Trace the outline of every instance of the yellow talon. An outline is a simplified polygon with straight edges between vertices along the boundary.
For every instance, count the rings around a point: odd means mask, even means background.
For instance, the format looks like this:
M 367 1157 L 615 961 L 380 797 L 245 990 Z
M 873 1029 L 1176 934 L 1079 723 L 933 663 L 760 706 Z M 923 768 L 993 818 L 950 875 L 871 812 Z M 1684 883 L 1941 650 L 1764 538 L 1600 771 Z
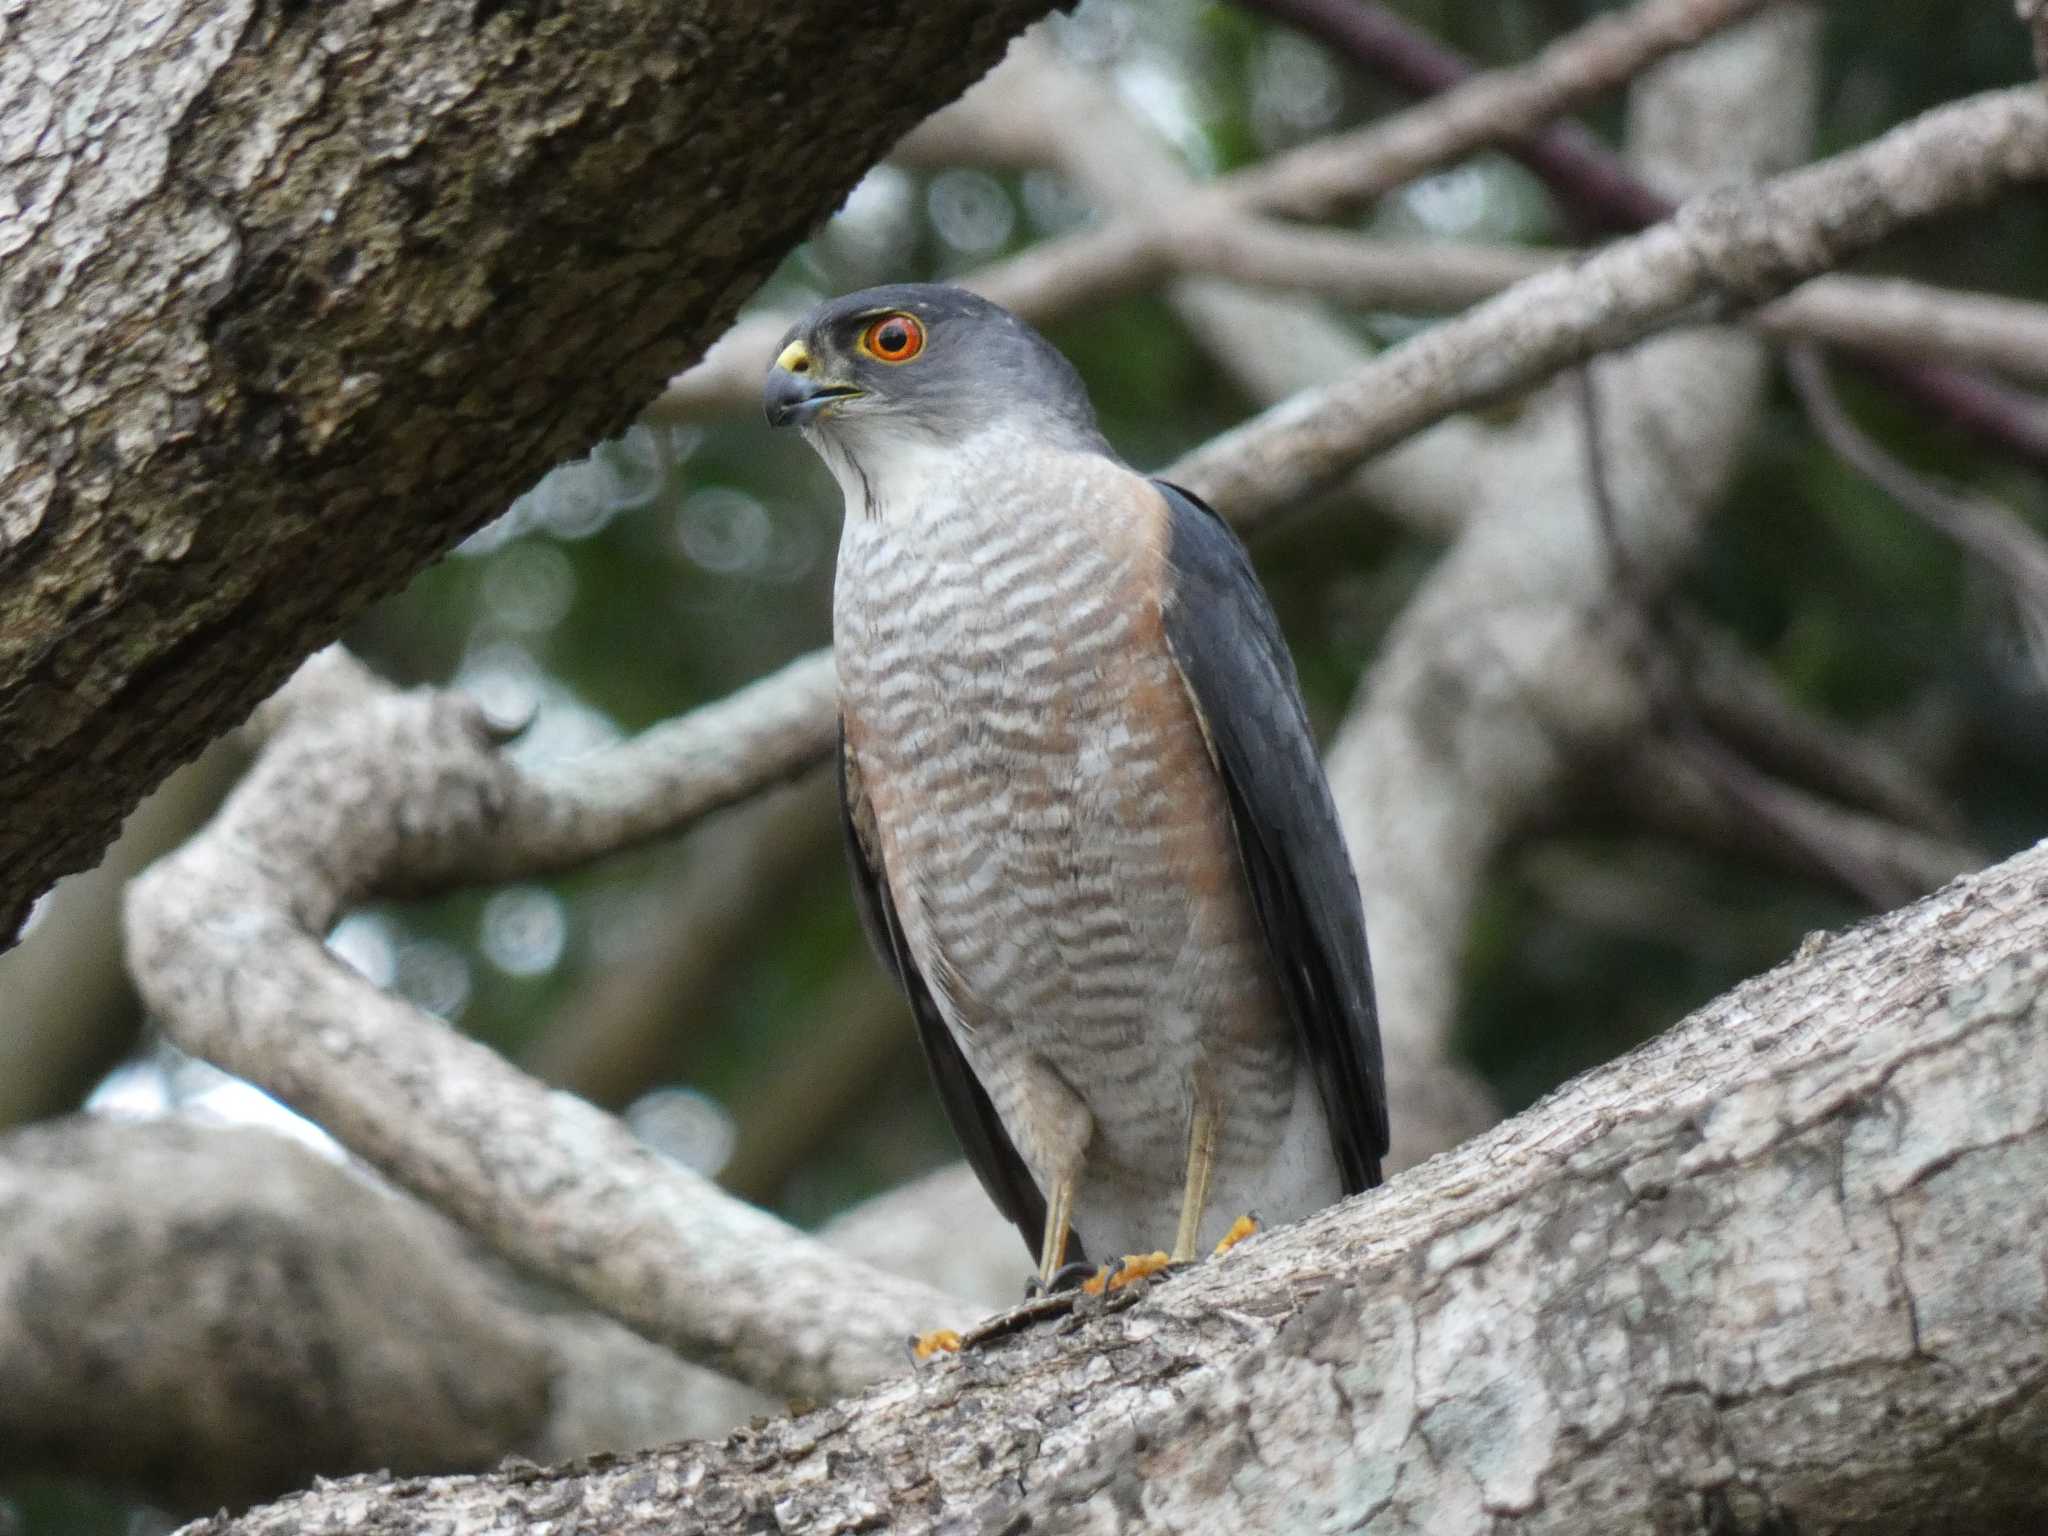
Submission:
M 1099 1295 L 1121 1289 L 1141 1279 L 1163 1271 L 1169 1267 L 1169 1255 L 1162 1250 L 1147 1254 L 1126 1256 L 1118 1267 L 1113 1270 L 1109 1265 L 1102 1266 L 1095 1275 L 1082 1283 L 1081 1288 L 1085 1294 Z
M 1213 1249 L 1213 1256 L 1221 1257 L 1245 1239 L 1257 1233 L 1261 1229 L 1258 1220 L 1250 1215 L 1241 1215 Z
M 918 1335 L 912 1341 L 912 1352 L 916 1360 L 923 1362 L 937 1354 L 958 1352 L 962 1347 L 962 1336 L 955 1330 L 942 1328 Z

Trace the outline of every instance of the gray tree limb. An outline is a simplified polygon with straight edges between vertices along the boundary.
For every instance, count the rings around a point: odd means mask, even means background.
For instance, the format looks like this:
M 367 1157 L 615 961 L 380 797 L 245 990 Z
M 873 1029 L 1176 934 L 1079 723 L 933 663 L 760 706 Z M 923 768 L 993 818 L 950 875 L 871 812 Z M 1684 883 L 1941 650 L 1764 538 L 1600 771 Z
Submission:
M 307 652 L 570 454 L 618 427 L 723 328 L 740 299 L 903 131 L 981 74 L 1045 0 L 947 8 L 895 3 L 860 8 L 731 0 L 605 0 L 573 6 L 391 5 L 372 0 L 264 7 L 253 0 L 0 0 L 0 803 L 0 945 L 54 876 L 92 861 L 142 792 L 249 710 Z
M 1580 776 L 1646 727 L 1652 697 L 1637 606 L 1689 558 L 1745 448 L 1763 397 L 1768 359 L 1757 339 L 1724 329 L 1690 328 L 1598 361 L 1602 467 L 1614 514 L 1609 528 L 1590 470 L 1582 410 L 1569 389 L 1540 390 L 1487 439 L 1490 454 L 1471 469 L 1459 535 L 1389 630 L 1328 752 L 1329 774 L 1366 897 L 1382 1021 L 1391 1060 L 1455 1027 L 1472 910 L 1500 852 L 1538 818 L 1554 811 Z M 1690 190 L 1755 181 L 1807 154 L 1819 43 L 1818 15 L 1808 6 L 1781 6 L 1646 74 L 1630 94 L 1630 154 L 1653 181 Z
M 1173 473 L 1247 524 L 1297 503 L 1355 464 L 1445 413 L 1500 399 L 1586 357 L 1629 344 L 1677 322 L 1741 313 L 1842 262 L 1911 222 L 1981 204 L 2011 190 L 2048 179 L 2048 95 L 2029 85 L 1992 92 L 1936 109 L 1858 148 L 1752 187 L 1724 189 L 1695 198 L 1663 225 L 1614 243 L 1572 270 L 1542 274 L 1396 348 L 1326 389 L 1306 393 L 1214 439 L 1175 466 Z
M 328 1477 L 363 1471 L 452 1472 L 522 1456 L 543 1463 L 726 1433 L 779 1402 L 685 1361 L 612 1321 L 522 1283 L 480 1254 L 453 1225 L 362 1173 L 271 1132 L 170 1117 L 138 1122 L 75 1116 L 0 1136 L 0 1410 L 0 1476 L 68 1477 L 127 1492 L 162 1509 L 190 1514 L 245 1506 Z M 1014 1301 L 1030 1261 L 965 1164 L 955 1164 L 853 1208 L 820 1234 L 835 1251 L 893 1274 L 915 1276 L 991 1311 Z
M 602 1319 L 567 1308 L 545 1309 L 476 1258 L 447 1222 L 304 1147 L 268 1132 L 167 1119 L 129 1123 L 83 1117 L 44 1123 L 0 1138 L 0 1398 L 0 1474 L 74 1477 L 132 1493 L 173 1512 L 245 1506 L 335 1474 L 372 1468 L 445 1471 L 489 1466 L 511 1453 L 549 1461 L 726 1431 L 763 1401 Z
M 234 748 L 224 743 L 172 775 L 136 809 L 98 867 L 64 878 L 38 907 L 37 919 L 23 941 L 0 957 L 0 1129 L 73 1110 L 101 1077 L 134 1047 L 141 1015 L 121 952 L 118 916 L 123 886 L 140 869 L 187 838 L 224 795 L 243 764 Z
M 430 1480 L 351 1479 L 191 1529 L 191 1536 L 486 1531 L 568 1524 L 593 1536 L 747 1528 L 1031 1533 L 1347 1529 L 1455 1533 L 1734 1530 L 1888 1531 L 2037 1529 L 2048 1507 L 2048 1068 L 2048 843 L 1832 939 L 1817 934 L 1784 964 L 1459 1150 L 1070 1328 L 1045 1325 L 812 1413 L 702 1444 L 560 1468 Z
M 321 1125 L 378 1169 L 513 1259 L 690 1358 L 753 1386 L 812 1398 L 844 1393 L 898 1367 L 909 1332 L 963 1322 L 967 1307 L 930 1287 L 855 1265 L 647 1148 L 614 1117 L 530 1078 L 492 1051 L 360 977 L 327 952 L 321 938 L 347 908 L 375 893 L 561 866 L 629 840 L 659 834 L 822 754 L 834 722 L 830 663 L 806 660 L 729 700 L 552 772 L 520 770 L 469 701 L 448 693 L 394 694 L 333 651 L 302 672 L 307 708 L 280 701 L 264 753 L 209 828 L 130 886 L 127 927 L 130 963 L 145 999 L 178 1045 L 264 1087 Z

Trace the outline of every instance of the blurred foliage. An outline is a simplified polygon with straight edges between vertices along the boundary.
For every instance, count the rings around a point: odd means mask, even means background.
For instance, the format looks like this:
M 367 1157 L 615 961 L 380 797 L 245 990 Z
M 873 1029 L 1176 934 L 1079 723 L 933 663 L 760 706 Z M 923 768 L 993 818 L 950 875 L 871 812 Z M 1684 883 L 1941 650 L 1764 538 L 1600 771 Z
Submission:
M 748 416 L 678 431 L 637 430 L 552 475 L 506 515 L 356 625 L 347 640 L 374 666 L 399 681 L 455 682 L 536 723 L 518 749 L 537 757 L 575 752 L 711 700 L 828 640 L 837 492 L 807 447 Z M 1688 582 L 1688 597 L 1742 637 L 1812 707 L 1890 734 L 1923 762 L 1984 846 L 2008 851 L 2048 827 L 2048 741 L 2040 687 L 1988 582 L 1819 447 L 1782 389 Z M 1783 957 L 1808 929 L 1851 921 L 1858 909 L 1839 893 L 1616 828 L 1571 828 L 1507 864 L 1490 889 L 1472 933 L 1465 1048 L 1511 1108 L 1648 1036 L 1696 1004 Z M 665 942 L 664 909 L 697 838 L 550 883 L 362 914 L 346 923 L 336 946 L 365 969 L 516 1056 L 589 987 Z M 1221 171 L 1400 105 L 1391 91 L 1297 35 L 1208 0 L 1088 5 L 1064 34 L 1204 171 Z M 820 848 L 814 871 L 684 1016 L 693 1022 L 665 1053 L 697 1113 L 746 1123 L 800 1110 L 760 1100 L 759 1084 L 833 1020 L 861 946 L 835 849 Z M 754 301 L 778 312 L 871 282 L 953 276 L 1075 224 L 1087 211 L 1056 175 L 881 169 Z M 1318 507 L 1284 523 L 1255 550 L 1296 652 L 1318 728 L 1332 729 L 1383 634 L 1436 552 L 1372 519 Z M 1859 141 L 1932 104 L 2024 77 L 2027 54 L 2009 7 L 1869 0 L 1830 8 L 1821 152 Z M 1087 377 L 1110 437 L 1135 464 L 1160 464 L 1248 411 L 1159 299 L 1141 298 L 1071 317 L 1051 332 Z M 819 1124 L 814 1154 L 781 1194 L 786 1212 L 809 1222 L 953 1154 L 904 1020 L 903 1045 L 874 1064 L 875 1085 L 849 1124 Z M 2048 300 L 2048 201 L 2036 197 L 1894 244 L 1871 267 Z M 1490 155 L 1388 199 L 1365 223 L 1384 230 L 1541 242 L 1566 226 L 1540 186 L 1511 162 Z M 1400 9 L 1485 63 L 1520 59 L 1604 6 L 1581 0 L 1411 0 Z M 2048 527 L 2044 486 L 1880 396 L 1849 388 L 1851 409 L 1918 466 L 1999 495 Z M 131 1531 L 129 1513 L 36 1490 L 0 1498 L 0 1530 Z M 1393 339 L 1422 323 L 1409 316 L 1353 316 L 1363 333 Z M 1621 120 L 1613 102 L 1588 117 L 1610 135 Z M 731 1144 L 713 1135 L 681 1138 L 691 1148 Z

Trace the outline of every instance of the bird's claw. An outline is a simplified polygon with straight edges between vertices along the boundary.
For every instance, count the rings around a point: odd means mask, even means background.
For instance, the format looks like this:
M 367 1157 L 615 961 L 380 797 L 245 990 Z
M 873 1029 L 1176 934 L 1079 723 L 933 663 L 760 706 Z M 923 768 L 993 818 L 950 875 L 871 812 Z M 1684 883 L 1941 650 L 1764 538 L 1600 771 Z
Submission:
M 1095 1272 L 1096 1267 L 1084 1260 L 1077 1260 L 1063 1266 L 1047 1281 L 1035 1274 L 1026 1283 L 1025 1300 L 1029 1301 L 1068 1290 L 1080 1285 Z
M 958 1331 L 946 1327 L 911 1336 L 906 1342 L 913 1363 L 921 1364 L 942 1353 L 958 1353 L 963 1346 L 963 1337 Z
M 1170 1265 L 1169 1255 L 1162 1250 L 1147 1254 L 1126 1256 L 1118 1266 L 1104 1265 L 1081 1284 L 1081 1290 L 1088 1295 L 1102 1295 L 1119 1291 L 1141 1280 L 1166 1271 Z
M 1260 1220 L 1255 1212 L 1240 1215 L 1212 1250 L 1212 1257 L 1222 1257 L 1247 1238 L 1257 1234 L 1262 1229 Z

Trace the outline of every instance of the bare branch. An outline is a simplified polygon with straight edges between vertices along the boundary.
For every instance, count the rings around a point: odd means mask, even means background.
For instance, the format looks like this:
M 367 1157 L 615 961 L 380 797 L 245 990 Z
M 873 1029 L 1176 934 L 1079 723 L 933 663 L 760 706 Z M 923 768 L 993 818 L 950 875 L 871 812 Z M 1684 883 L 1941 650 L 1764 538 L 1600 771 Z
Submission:
M 1375 197 L 1415 177 L 1552 119 L 1618 87 L 1655 60 L 1763 8 L 1770 0 L 1652 0 L 1627 13 L 1599 19 L 1560 41 L 1525 66 L 1497 71 L 1396 118 L 1329 138 L 1224 178 L 1192 197 L 1163 198 L 1156 177 L 1129 177 L 1143 200 L 1134 207 L 1119 201 L 1120 219 L 1106 226 L 1047 241 L 966 281 L 966 285 L 1028 316 L 1047 316 L 1087 295 L 1097 299 L 1132 290 L 1165 265 L 1181 228 L 1260 210 L 1306 216 Z M 753 398 L 782 322 L 743 321 L 645 412 L 645 420 L 684 421 L 715 402 Z M 977 125 L 959 141 L 970 148 L 999 140 L 1006 154 L 1025 143 L 1048 155 L 1057 118 L 1005 91 L 1000 70 L 953 110 L 952 123 L 972 117 Z
M 1986 368 L 2032 383 L 2048 385 L 2048 306 L 1988 295 L 1952 292 L 1902 280 L 1837 276 L 1816 279 L 1753 315 L 1750 321 L 1768 334 L 1783 338 L 1799 337 L 1848 347 L 1918 356 L 1940 356 Z
M 1772 778 L 1701 732 L 1674 740 L 1650 737 L 1617 761 L 1603 779 L 1606 794 L 1636 822 L 1724 852 L 1731 852 L 1837 885 L 1878 910 L 1929 891 L 1985 862 L 1980 850 L 1897 823 L 1850 810 Z
M 1930 836 L 1951 839 L 1960 834 L 1956 814 L 1936 786 L 1915 769 L 1901 749 L 1814 713 L 1789 696 L 1777 678 L 1734 640 L 1681 613 L 1673 616 L 1672 629 L 1692 702 L 1704 727 L 1767 769 Z
M 1705 1528 L 2030 1529 L 2044 1511 L 2048 1314 L 2038 1239 L 2048 1220 L 2048 906 L 2048 845 L 1841 937 L 1820 939 L 1629 1057 L 1586 1075 L 1486 1136 L 1376 1191 L 1253 1242 L 1073 1329 L 1040 1328 L 814 1413 L 706 1443 L 590 1466 L 419 1482 L 355 1479 L 194 1530 L 192 1536 L 398 1532 L 432 1519 L 451 1536 L 572 1517 L 595 1536 L 770 1525 L 802 1530 L 1215 1532 L 1378 1528 L 1393 1532 L 1568 1532 Z
M 2048 543 L 2005 505 L 1949 491 L 1911 470 L 1856 426 L 1831 389 L 1824 360 L 1816 348 L 1803 345 L 1788 349 L 1788 368 L 1808 417 L 1829 448 L 1908 511 L 1970 555 L 2011 593 L 2037 670 L 2048 676 Z
M 0 1136 L 0 1379 L 0 1474 L 83 1477 L 185 1512 L 245 1505 L 334 1474 L 361 1470 L 444 1471 L 491 1466 L 508 1453 L 557 1459 L 725 1431 L 759 1401 L 601 1319 L 564 1310 L 535 1311 L 502 1276 L 476 1262 L 446 1222 L 295 1143 L 269 1133 L 168 1119 L 127 1123 L 76 1117 Z
M 963 1305 L 928 1288 L 856 1267 L 648 1150 L 609 1115 L 529 1079 L 491 1051 L 366 982 L 327 953 L 318 938 L 348 906 L 375 893 L 544 870 L 663 831 L 816 758 L 831 733 L 830 662 L 812 659 L 713 706 L 555 771 L 523 772 L 501 752 L 472 705 L 450 694 L 383 695 L 336 716 L 293 714 L 209 829 L 130 887 L 127 933 L 131 963 L 145 997 L 179 1045 L 276 1092 L 386 1173 L 507 1254 L 687 1356 L 752 1385 L 815 1396 L 842 1392 L 899 1366 L 905 1334 L 962 1318 Z
M 2035 88 L 1992 92 L 1930 112 L 1865 146 L 1757 186 L 1702 197 L 1644 235 L 1616 242 L 1571 271 L 1543 274 L 1383 355 L 1342 382 L 1299 398 L 1217 438 L 1176 465 L 1174 473 L 1247 525 L 1310 494 L 1359 460 L 1444 414 L 1507 395 L 1581 359 L 1626 344 L 1681 319 L 1707 318 L 1747 309 L 1840 262 L 1909 223 L 1986 201 L 2014 187 L 2048 179 L 2048 100 Z
M 1666 219 L 1675 209 L 1667 188 L 1636 176 L 1596 139 L 1569 123 L 1505 146 L 1547 182 L 1581 218 L 1597 227 L 1629 229 Z M 2048 403 L 1961 371 L 1916 359 L 1864 354 L 1859 360 L 1864 371 L 1964 428 L 2039 465 L 2048 464 Z M 1346 9 L 1334 0 L 1283 0 L 1288 10 L 1369 68 L 1383 68 L 1419 89 L 1434 90 L 1456 81 L 1466 90 L 1478 80 L 1471 65 L 1378 4 L 1347 8 L 1365 13 L 1370 23 L 1340 21 Z M 1646 15 L 1653 7 L 1644 5 L 1632 15 Z
M 1478 73 L 1450 54 L 1463 78 L 1445 76 L 1441 94 L 1377 124 L 1328 138 L 1238 174 L 1239 198 L 1252 206 L 1302 217 L 1327 217 L 1491 146 L 1510 145 L 1518 156 L 1574 141 L 1574 131 L 1552 127 L 1555 121 L 1626 85 L 1659 60 L 1688 49 L 1766 9 L 1775 0 L 1643 0 L 1626 10 L 1603 14 L 1547 46 L 1527 64 Z M 1366 22 L 1382 41 L 1404 25 L 1380 8 L 1332 4 L 1325 0 L 1259 0 L 1256 6 L 1297 21 Z M 1609 226 L 1630 229 L 1669 215 L 1672 207 L 1624 171 L 1613 177 L 1624 205 L 1615 209 Z

